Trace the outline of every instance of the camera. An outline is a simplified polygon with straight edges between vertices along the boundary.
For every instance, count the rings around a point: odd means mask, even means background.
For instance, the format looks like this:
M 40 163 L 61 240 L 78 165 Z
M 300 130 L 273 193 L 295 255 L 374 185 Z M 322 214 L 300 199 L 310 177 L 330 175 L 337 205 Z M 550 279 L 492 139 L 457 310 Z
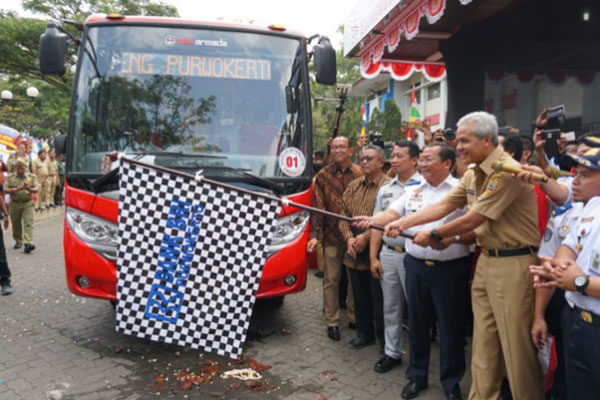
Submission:
M 384 143 L 382 139 L 382 134 L 379 132 L 374 132 L 369 134 L 369 138 L 370 144 L 372 144 L 381 147 L 383 150 L 384 146 Z
M 338 83 L 336 86 L 336 93 L 339 95 L 347 96 L 350 91 L 352 87 L 352 84 L 346 84 Z
M 561 130 L 559 129 L 549 129 L 542 131 L 542 139 L 545 140 L 559 140 L 561 136 Z
M 449 141 L 452 141 L 456 139 L 456 135 L 454 130 L 451 128 L 446 128 L 445 130 L 444 128 L 443 134 L 444 138 Z
M 561 127 L 565 123 L 566 119 L 565 105 L 560 105 L 554 107 L 548 108 L 547 115 L 547 122 L 546 127 L 548 130 L 557 129 Z

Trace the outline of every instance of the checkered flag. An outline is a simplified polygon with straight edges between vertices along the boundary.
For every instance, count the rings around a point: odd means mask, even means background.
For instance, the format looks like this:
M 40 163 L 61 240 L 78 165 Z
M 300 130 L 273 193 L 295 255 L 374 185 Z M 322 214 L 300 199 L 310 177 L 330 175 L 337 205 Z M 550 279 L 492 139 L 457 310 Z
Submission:
M 186 346 L 235 358 L 241 355 L 269 243 L 280 208 L 279 201 L 222 187 L 164 171 L 123 159 L 120 168 L 119 232 L 117 298 L 117 331 L 142 338 Z

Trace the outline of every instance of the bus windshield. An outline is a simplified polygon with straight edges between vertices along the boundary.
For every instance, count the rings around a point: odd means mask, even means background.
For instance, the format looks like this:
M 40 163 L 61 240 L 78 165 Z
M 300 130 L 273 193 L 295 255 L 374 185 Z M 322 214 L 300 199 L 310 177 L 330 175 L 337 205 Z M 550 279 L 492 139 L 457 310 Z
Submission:
M 107 172 L 101 168 L 103 156 L 110 152 L 137 155 L 144 161 L 190 173 L 200 169 L 229 171 L 233 168 L 266 178 L 289 177 L 307 178 L 311 168 L 306 168 L 310 141 L 307 123 L 307 90 L 304 43 L 298 39 L 256 33 L 171 27 L 117 26 L 90 26 L 87 32 L 80 55 L 80 63 L 71 123 L 69 172 L 93 175 Z M 281 158 L 286 154 L 294 154 L 293 163 L 288 159 L 288 168 L 281 168 Z

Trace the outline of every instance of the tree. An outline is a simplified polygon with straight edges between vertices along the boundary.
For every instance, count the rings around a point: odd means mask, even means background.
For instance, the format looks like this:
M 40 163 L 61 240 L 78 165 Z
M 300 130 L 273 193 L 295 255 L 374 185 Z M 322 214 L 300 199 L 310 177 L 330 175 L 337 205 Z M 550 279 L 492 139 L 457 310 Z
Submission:
M 382 133 L 384 126 L 384 121 L 383 114 L 378 108 L 374 108 L 371 112 L 369 121 L 367 124 L 367 130 L 369 133 L 373 133 L 377 132 Z
M 387 141 L 395 141 L 400 139 L 400 133 L 402 121 L 402 117 L 401 112 L 395 100 L 391 99 L 385 100 L 383 116 L 382 140 Z
M 22 18 L 12 12 L 0 11 L 0 76 L 0 90 L 8 89 L 12 91 L 16 97 L 24 97 L 19 94 L 25 92 L 25 88 L 33 85 L 39 89 L 40 95 L 33 105 L 28 102 L 9 102 L 0 107 L 0 121 L 17 129 L 39 137 L 50 137 L 58 131 L 66 132 L 74 67 L 76 60 L 76 45 L 69 46 L 69 56 L 67 60 L 67 71 L 64 76 L 42 75 L 39 69 L 39 37 L 44 32 L 48 21 L 44 19 L 60 20 L 67 19 L 82 23 L 90 13 L 116 12 L 132 15 L 159 15 L 177 17 L 178 13 L 176 7 L 149 0 L 48 0 L 25 0 L 22 5 L 24 9 L 41 16 L 46 19 Z M 73 26 L 68 25 L 64 27 L 76 38 L 80 35 Z
M 155 2 L 151 0 L 43 0 L 23 0 L 23 8 L 34 13 L 41 14 L 57 21 L 68 19 L 79 22 L 83 22 L 88 15 L 95 13 L 109 13 L 113 12 L 125 15 L 135 15 L 158 16 L 178 17 L 179 15 L 176 7 L 160 2 Z

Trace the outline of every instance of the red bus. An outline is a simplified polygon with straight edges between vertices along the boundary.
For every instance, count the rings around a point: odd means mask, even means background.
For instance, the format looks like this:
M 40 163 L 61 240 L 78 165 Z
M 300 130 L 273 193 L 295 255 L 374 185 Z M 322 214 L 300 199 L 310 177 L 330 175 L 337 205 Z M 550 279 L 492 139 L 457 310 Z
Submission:
M 113 154 L 121 154 L 149 163 L 191 174 L 201 169 L 206 177 L 281 196 L 298 203 L 311 204 L 312 148 L 309 59 L 313 58 L 317 83 L 335 84 L 335 52 L 326 37 L 321 37 L 310 54 L 307 49 L 311 39 L 277 25 L 264 28 L 159 17 L 134 17 L 112 14 L 91 16 L 82 24 L 74 24 L 82 34 L 77 40 L 60 25 L 50 24 L 40 39 L 40 68 L 43 73 L 64 74 L 69 39 L 79 44 L 67 134 L 55 138 L 56 153 L 66 153 L 64 248 L 68 288 L 77 295 L 116 301 L 116 265 L 118 242 L 118 161 Z M 308 239 L 309 215 L 306 211 L 284 206 L 269 248 L 257 297 L 282 299 L 284 295 L 303 290 L 306 284 L 306 243 Z

